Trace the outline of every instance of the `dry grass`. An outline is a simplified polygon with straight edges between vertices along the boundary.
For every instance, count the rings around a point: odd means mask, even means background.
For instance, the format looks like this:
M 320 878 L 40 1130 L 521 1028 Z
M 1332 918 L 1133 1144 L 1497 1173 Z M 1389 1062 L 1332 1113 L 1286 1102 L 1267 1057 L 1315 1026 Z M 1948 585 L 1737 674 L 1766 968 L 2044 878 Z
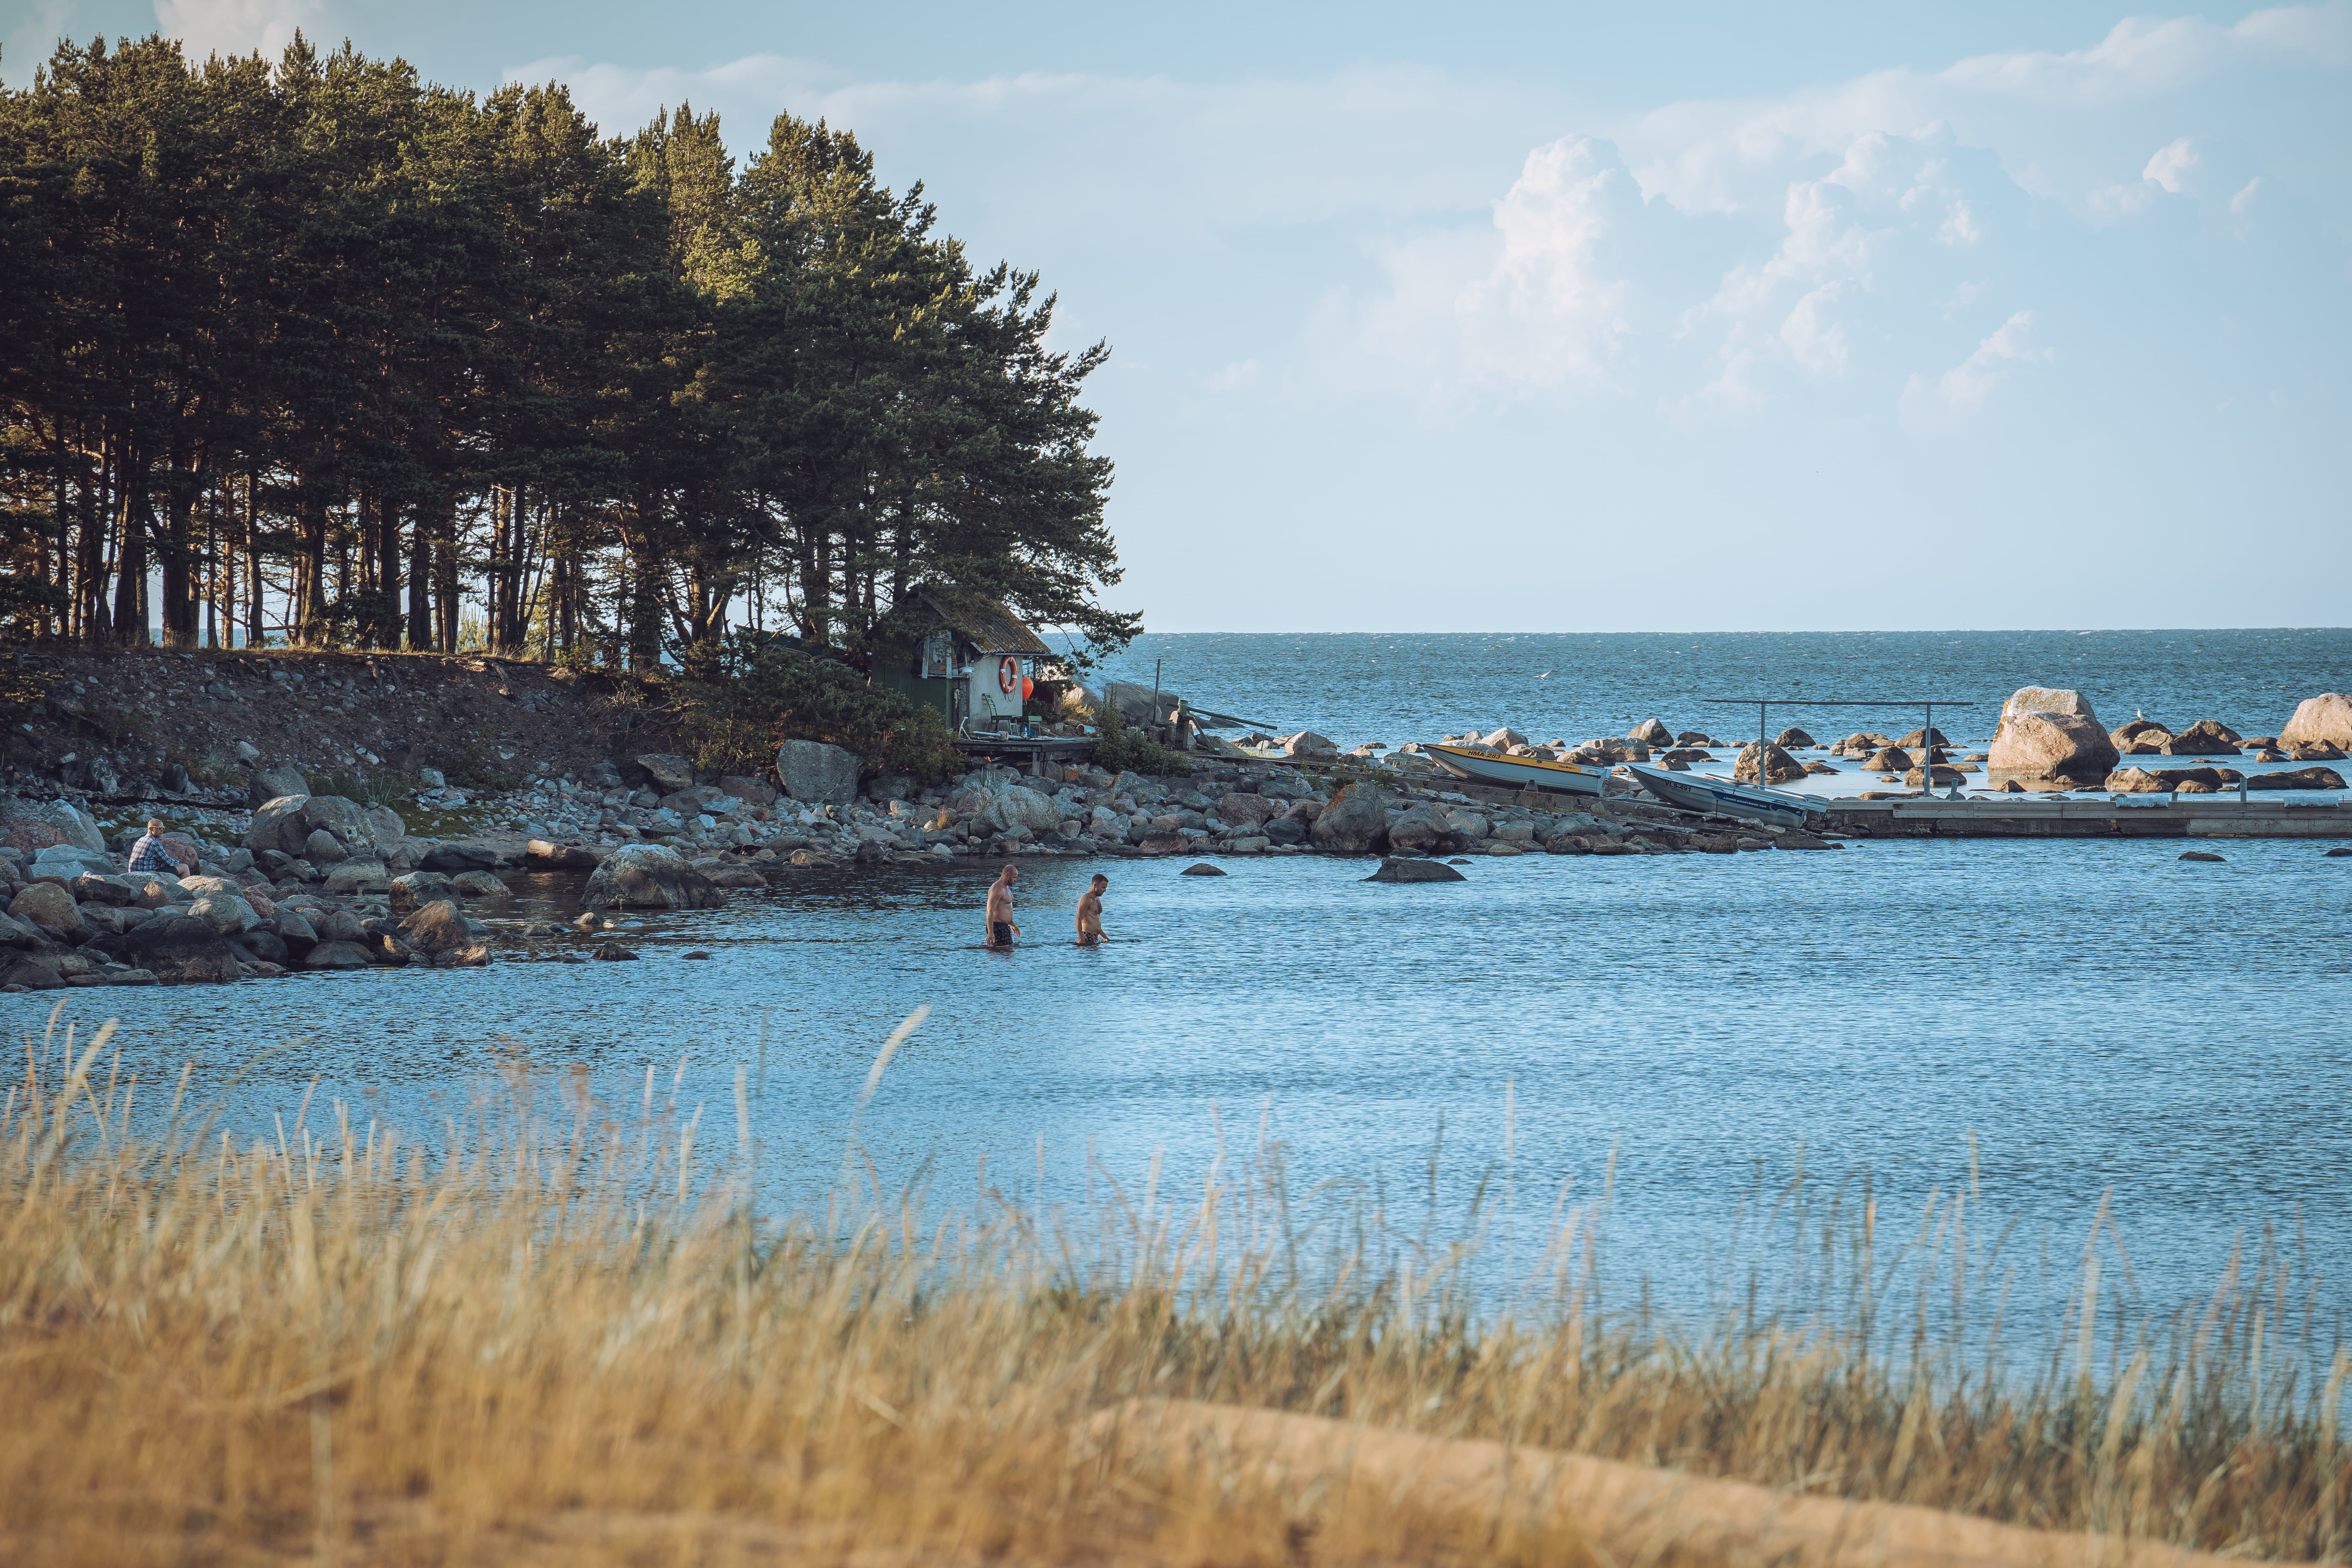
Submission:
M 1812 1495 L 1917 1504 L 2014 1523 L 2289 1559 L 2340 1560 L 2347 1466 L 2335 1429 L 2345 1358 L 2311 1342 L 2281 1269 L 2249 1266 L 2197 1319 L 2140 1330 L 2099 1327 L 2095 1272 L 2042 1373 L 1988 1373 L 1962 1319 L 1984 1258 L 1962 1237 L 1963 1200 L 1942 1202 L 1900 1267 L 1875 1253 L 1874 1214 L 1806 1221 L 1829 1244 L 1803 1275 L 1804 1310 L 1743 1307 L 1697 1336 L 1602 1309 L 1591 1276 L 1590 1215 L 1563 1215 L 1533 1306 L 1475 1312 L 1463 1282 L 1467 1248 L 1388 1243 L 1375 1214 L 1327 1232 L 1292 1220 L 1274 1163 L 1255 1164 L 1176 1211 L 1113 1194 L 1085 1247 L 1035 1214 L 922 1225 L 913 1205 L 876 1203 L 779 1226 L 758 1223 L 737 1197 L 749 1132 L 716 1164 L 654 1102 L 600 1103 L 583 1079 L 510 1080 L 499 1110 L 425 1146 L 313 1107 L 261 1140 L 196 1130 L 174 1097 L 164 1133 L 133 1137 L 134 1087 L 108 1073 L 104 1037 L 86 1049 L 37 1039 L 0 1122 L 0 1560 L 52 1563 L 620 1563 L 1042 1562 L 1213 1563 L 1624 1561 L 1568 1506 L 1469 1510 L 1365 1469 L 1258 1462 L 1199 1422 L 1150 1442 L 1111 1416 L 1146 1398 L 1276 1409 L 1379 1428 L 1594 1455 Z

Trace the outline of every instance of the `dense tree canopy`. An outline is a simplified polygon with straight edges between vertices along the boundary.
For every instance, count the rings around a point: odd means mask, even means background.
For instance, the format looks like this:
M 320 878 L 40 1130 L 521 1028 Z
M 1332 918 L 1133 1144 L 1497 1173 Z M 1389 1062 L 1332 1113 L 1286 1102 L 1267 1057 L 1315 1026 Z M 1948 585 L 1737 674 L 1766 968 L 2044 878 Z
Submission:
M 560 86 L 505 88 L 485 99 L 421 82 L 409 66 L 296 42 L 281 57 L 186 61 L 174 41 L 61 47 L 26 90 L 0 92 L 0 545 L 9 563 L 0 617 L 15 634 L 182 646 L 263 642 L 455 650 L 464 640 L 511 654 L 711 671 L 731 620 L 852 650 L 878 634 L 911 584 L 944 577 L 982 589 L 1099 647 L 1125 641 L 1137 624 L 1095 602 L 1118 574 L 1103 508 L 1110 475 L 1078 392 L 1108 351 L 1047 348 L 1054 302 L 1033 272 L 975 268 L 916 189 L 894 196 L 850 133 L 785 115 L 740 170 L 711 116 L 680 106 L 631 138 L 601 138 Z

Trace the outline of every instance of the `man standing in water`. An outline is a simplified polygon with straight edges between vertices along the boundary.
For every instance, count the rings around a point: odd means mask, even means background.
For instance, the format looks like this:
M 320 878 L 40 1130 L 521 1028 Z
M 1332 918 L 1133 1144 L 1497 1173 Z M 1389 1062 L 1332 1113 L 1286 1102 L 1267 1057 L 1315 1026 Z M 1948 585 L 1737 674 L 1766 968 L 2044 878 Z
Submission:
M 986 903 L 987 937 L 984 946 L 993 949 L 1011 948 L 1019 933 L 1019 928 L 1013 919 L 1013 888 L 1018 878 L 1017 866 L 1008 863 L 1003 868 L 998 878 L 989 889 Z
M 1076 915 L 1076 944 L 1083 947 L 1101 944 L 1105 938 L 1101 923 L 1101 897 L 1108 888 L 1108 878 L 1101 874 L 1095 874 L 1089 886 L 1077 903 Z

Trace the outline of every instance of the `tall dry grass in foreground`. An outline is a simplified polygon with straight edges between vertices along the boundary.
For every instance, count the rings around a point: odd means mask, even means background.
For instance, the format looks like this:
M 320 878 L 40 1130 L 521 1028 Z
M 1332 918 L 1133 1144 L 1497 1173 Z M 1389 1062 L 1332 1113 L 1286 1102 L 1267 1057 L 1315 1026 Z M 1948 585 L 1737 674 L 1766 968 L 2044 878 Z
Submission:
M 312 1106 L 265 1139 L 196 1132 L 174 1095 L 164 1136 L 131 1137 L 134 1087 L 108 1073 L 103 1037 L 85 1051 L 37 1041 L 0 1120 L 0 1560 L 50 1563 L 621 1563 L 1054 1561 L 1161 1563 L 1595 1562 L 1571 1518 L 1431 1513 L 1400 1489 L 1267 1470 L 1209 1445 L 1154 1455 L 1108 1440 L 1103 1415 L 1139 1398 L 1209 1400 L 1612 1457 L 1818 1494 L 1901 1500 L 2011 1521 L 2284 1558 L 2340 1560 L 2347 1466 L 2335 1430 L 2343 1358 L 2298 1338 L 2283 1274 L 2250 1268 L 2198 1319 L 2138 1333 L 2097 1328 L 2094 1279 L 2042 1373 L 1990 1376 L 1928 1331 L 1965 1282 L 1936 1273 L 1930 1255 L 1961 1227 L 1958 1204 L 1936 1209 L 1908 1306 L 1885 1298 L 1870 1218 L 1824 1227 L 1809 1312 L 1743 1307 L 1696 1336 L 1599 1305 L 1581 1216 L 1561 1219 L 1536 1306 L 1474 1313 L 1456 1249 L 1386 1242 L 1375 1215 L 1326 1235 L 1290 1221 L 1276 1170 L 1251 1169 L 1179 1210 L 1112 1194 L 1107 1226 L 1083 1247 L 1036 1214 L 920 1226 L 911 1206 L 877 1205 L 776 1228 L 757 1223 L 655 1104 L 599 1105 L 575 1079 L 560 1109 L 534 1114 L 520 1079 L 504 1112 L 421 1146 Z

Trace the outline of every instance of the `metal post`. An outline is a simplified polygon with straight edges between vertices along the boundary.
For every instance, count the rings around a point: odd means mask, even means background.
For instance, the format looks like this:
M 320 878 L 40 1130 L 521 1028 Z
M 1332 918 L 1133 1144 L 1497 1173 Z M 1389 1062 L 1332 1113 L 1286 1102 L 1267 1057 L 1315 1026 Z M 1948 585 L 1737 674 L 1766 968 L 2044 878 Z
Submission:
M 1931 702 L 1925 705 L 1926 720 L 1923 729 L 1922 744 L 1923 756 L 1922 766 L 1923 776 L 1922 797 L 1933 798 L 1933 757 L 1935 748 L 1935 731 L 1932 721 L 1933 706 Z

